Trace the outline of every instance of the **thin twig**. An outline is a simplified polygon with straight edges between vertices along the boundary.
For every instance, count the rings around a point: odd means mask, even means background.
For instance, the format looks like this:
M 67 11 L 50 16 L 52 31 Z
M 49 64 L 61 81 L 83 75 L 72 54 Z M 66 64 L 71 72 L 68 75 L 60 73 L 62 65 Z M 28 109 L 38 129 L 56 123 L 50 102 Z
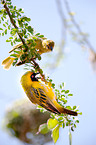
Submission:
M 11 22 L 14 27 L 15 28 L 18 30 L 17 33 L 21 41 L 25 47 L 26 51 L 28 50 L 28 46 L 26 45 L 25 41 L 20 34 L 19 30 L 18 29 L 19 29 L 15 23 L 14 19 L 13 19 L 11 14 L 4 0 L 2 0 L 3 5 L 9 17 Z M 38 69 L 38 71 L 42 77 L 42 82 L 43 80 L 46 84 L 47 82 L 46 78 L 45 80 L 45 75 L 41 73 L 40 69 L 41 71 L 41 69 L 39 65 L 38 66 L 38 62 L 37 64 L 33 58 L 31 58 L 32 63 L 33 61 L 34 67 Z
M 61 36 L 61 42 L 60 42 L 58 54 L 56 56 L 55 62 L 53 65 L 52 63 L 50 68 L 52 69 L 56 68 L 57 64 L 58 65 L 60 61 L 63 57 L 65 44 L 66 44 L 67 39 L 66 35 L 67 37 L 66 33 L 67 29 L 67 25 L 66 18 L 62 10 L 62 6 L 60 0 L 56 0 L 56 3 L 59 15 L 60 15 L 62 22 Z
M 64 14 L 62 10 L 62 6 L 61 6 L 61 3 L 60 0 L 56 0 L 56 4 L 58 9 L 59 16 L 60 15 L 62 22 L 63 25 L 63 28 L 62 28 L 62 37 L 64 39 L 64 41 L 66 41 L 66 30 L 67 30 L 67 22 L 66 22 L 66 16 Z M 63 37 L 64 37 L 64 38 Z
M 73 15 L 71 15 L 71 9 L 70 8 L 67 0 L 64 0 L 64 1 L 66 8 L 67 11 L 70 17 L 72 22 L 77 29 L 79 33 L 80 34 L 81 34 L 88 47 L 89 47 L 90 50 L 94 51 L 94 49 L 88 39 L 89 38 L 87 38 L 83 35 L 82 34 L 83 34 L 83 32 L 77 23 Z

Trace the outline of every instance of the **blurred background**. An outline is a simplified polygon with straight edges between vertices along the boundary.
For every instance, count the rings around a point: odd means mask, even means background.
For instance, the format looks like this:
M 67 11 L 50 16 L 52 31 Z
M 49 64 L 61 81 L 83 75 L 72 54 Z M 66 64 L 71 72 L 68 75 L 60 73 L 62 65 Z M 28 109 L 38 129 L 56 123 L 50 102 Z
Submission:
M 92 0 L 75 0 L 71 1 L 61 0 L 62 1 L 56 0 L 37 0 L 33 1 L 27 0 L 28 1 L 22 0 L 18 1 L 14 0 L 12 5 L 16 5 L 19 8 L 24 8 L 24 12 L 26 16 L 31 18 L 31 25 L 37 33 L 39 32 L 49 39 L 52 39 L 55 43 L 55 47 L 54 51 L 48 54 L 42 54 L 42 60 L 39 62 L 44 71 L 44 73 L 49 75 L 53 80 L 57 88 L 60 83 L 66 82 L 66 89 L 69 89 L 72 94 L 73 92 L 73 97 L 69 99 L 70 106 L 76 105 L 80 106 L 79 110 L 84 114 L 79 117 L 80 122 L 74 132 L 72 132 L 72 141 L 74 145 L 82 145 L 80 144 L 95 145 L 96 143 L 96 125 L 95 127 L 96 117 L 95 115 L 96 111 L 96 74 L 95 70 L 96 54 L 95 55 L 96 47 L 95 49 L 96 43 L 96 19 L 95 21 L 96 13 L 96 1 Z M 22 88 L 20 83 L 20 79 L 24 72 L 23 66 L 19 67 L 11 67 L 8 71 L 4 70 L 2 66 L 0 66 L 0 126 L 0 145 L 22 145 L 27 143 L 22 142 L 16 138 L 9 135 L 4 129 L 4 118 L 7 110 L 8 113 L 8 108 L 12 107 L 13 103 L 17 100 L 25 98 L 27 100 L 28 100 Z M 9 51 L 13 47 L 8 43 L 6 43 L 6 39 L 10 36 L 0 37 L 0 46 L 1 50 L 0 57 L 0 65 L 2 60 L 8 56 Z M 69 145 L 68 128 L 60 130 L 60 135 L 59 139 L 55 145 Z M 46 144 L 50 145 L 54 142 L 46 143 Z M 51 139 L 48 140 L 51 141 Z

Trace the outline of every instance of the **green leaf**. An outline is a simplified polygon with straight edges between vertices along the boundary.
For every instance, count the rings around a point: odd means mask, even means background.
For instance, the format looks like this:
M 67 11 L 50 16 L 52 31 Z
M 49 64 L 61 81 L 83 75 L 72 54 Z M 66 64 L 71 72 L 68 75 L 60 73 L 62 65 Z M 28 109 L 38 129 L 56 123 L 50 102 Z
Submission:
M 36 55 L 39 61 L 40 59 L 41 61 L 41 57 L 39 53 L 36 54 Z
M 52 137 L 54 141 L 54 143 L 56 143 L 59 137 L 59 126 L 57 126 L 52 132 Z
M 73 96 L 73 94 L 68 94 L 68 96 Z
M 75 106 L 73 106 L 73 110 L 74 110 L 78 107 Z
M 0 30 L 3 30 L 1 27 Z
M 11 46 L 13 46 L 13 42 L 11 40 Z
M 3 13 L 0 9 L 0 15 L 3 14 Z
M 32 38 L 35 40 L 37 40 L 37 37 L 33 36 Z
M 9 39 L 13 39 L 13 37 L 9 37 Z
M 76 124 L 74 124 L 75 129 L 76 128 Z
M 37 34 L 34 35 L 36 36 L 41 35 L 39 34 L 41 33 L 37 33 Z
M 31 21 L 31 19 L 25 16 L 21 18 L 23 21 L 27 21 L 27 22 Z
M 53 119 L 51 118 L 47 121 L 48 127 L 49 129 L 53 129 L 55 126 L 56 128 L 56 126 L 59 122 L 58 123 L 57 119 Z
M 37 37 L 43 38 L 44 36 L 45 35 L 41 35 Z
M 66 89 L 65 94 L 69 93 L 69 90 L 67 90 Z
M 11 8 L 9 9 L 12 9 L 14 7 L 11 5 L 7 7 Z
M 65 98 L 65 95 L 61 95 L 61 98 Z
M 62 84 L 63 88 L 64 86 L 64 81 Z
M 17 64 L 18 58 L 15 58 L 15 59 L 12 65 L 15 66 L 16 62 Z
M 78 113 L 78 114 L 82 115 L 82 112 Z
M 50 130 L 48 128 L 46 123 L 43 124 L 39 126 L 39 131 L 41 134 L 45 134 L 49 132 Z
M 7 27 L 5 26 L 7 25 L 3 24 L 4 27 Z
M 4 21 L 4 19 L 5 18 L 1 17 L 2 21 Z
M 79 123 L 79 120 L 76 120 L 75 123 Z
M 52 88 L 55 88 L 55 84 L 53 82 L 52 84 Z
M 63 102 L 64 102 L 65 105 L 67 102 L 67 100 L 63 98 L 58 99 Z
M 52 82 L 52 79 L 50 79 L 49 82 Z
M 54 90 L 59 93 L 59 90 L 57 89 Z
M 14 51 L 15 53 L 20 54 L 22 52 L 18 51 Z
M 65 127 L 65 123 L 64 122 L 62 127 L 64 128 Z
M 69 122 L 66 122 L 66 126 L 69 126 Z
M 21 42 L 20 38 L 18 38 L 17 37 L 16 42 Z
M 61 90 L 61 93 L 65 92 L 65 90 Z
M 20 60 L 23 61 L 27 56 L 27 54 L 23 54 L 20 56 Z
M 4 36 L 4 33 L 2 33 L 2 36 Z
M 33 28 L 30 26 L 28 26 L 28 30 L 32 35 L 33 33 Z
M 16 54 L 12 54 L 9 56 L 16 57 L 18 56 Z
M 39 70 L 41 74 L 43 74 L 43 70 L 41 69 Z
M 71 128 L 71 131 L 74 131 L 73 125 Z
M 9 31 L 11 26 L 9 25 L 8 25 L 8 26 Z
M 7 24 L 8 26 L 8 22 L 4 22 Z
M 72 110 L 71 106 L 66 106 L 67 109 Z
M 11 42 L 11 40 L 7 39 L 6 42 Z
M 22 8 L 19 8 L 18 11 L 21 12 L 23 11 Z
M 63 120 L 63 117 L 59 117 L 58 120 L 59 121 Z
M 62 85 L 60 85 L 60 89 L 62 89 Z
M 5 34 L 7 34 L 7 29 L 5 29 Z

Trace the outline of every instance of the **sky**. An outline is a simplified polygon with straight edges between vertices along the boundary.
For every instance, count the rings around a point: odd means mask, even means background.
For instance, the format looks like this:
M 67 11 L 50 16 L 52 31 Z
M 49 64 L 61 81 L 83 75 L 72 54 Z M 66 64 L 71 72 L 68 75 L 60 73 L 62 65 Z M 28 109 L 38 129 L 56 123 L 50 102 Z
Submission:
M 70 92 L 74 94 L 72 98 L 70 98 L 69 102 L 71 105 L 75 105 L 80 106 L 79 110 L 84 114 L 79 117 L 80 122 L 75 130 L 72 134 L 73 145 L 82 145 L 80 144 L 95 145 L 96 143 L 96 128 L 95 124 L 96 120 L 96 114 L 95 116 L 96 110 L 96 74 L 93 70 L 88 58 L 89 54 L 87 50 L 84 50 L 77 44 L 70 39 L 69 39 L 65 48 L 69 50 L 65 57 L 62 61 L 60 65 L 55 70 L 51 71 L 46 68 L 44 70 L 53 80 L 57 86 L 62 82 L 66 82 L 66 89 L 70 89 Z M 12 4 L 16 5 L 19 9 L 20 7 L 24 8 L 25 15 L 31 18 L 31 24 L 34 29 L 42 34 L 48 38 L 54 40 L 56 45 L 60 42 L 61 36 L 61 20 L 57 10 L 57 6 L 56 5 L 55 0 L 26 0 L 28 1 L 22 0 L 18 1 L 14 0 Z M 6 109 L 13 102 L 21 98 L 26 97 L 25 93 L 24 93 L 20 83 L 20 78 L 24 72 L 23 67 L 11 67 L 9 71 L 4 70 L 2 66 L 0 65 L 0 97 L 1 95 L 0 104 L 0 122 L 2 122 Z M 96 0 L 74 0 L 69 2 L 72 12 L 73 10 L 76 14 L 75 18 L 78 23 L 82 22 L 80 25 L 83 31 L 88 33 L 90 37 L 89 38 L 90 42 L 91 42 L 95 50 L 96 42 L 96 15 Z M 21 143 L 16 139 L 11 137 L 5 132 L 0 128 L 0 143 L 3 145 L 20 145 Z M 0 46 L 1 50 L 0 57 L 0 63 L 1 65 L 2 60 L 8 56 L 9 51 L 13 47 L 8 43 L 5 42 L 7 37 L 0 37 Z M 60 133 L 60 137 L 56 144 L 56 145 L 60 145 L 69 144 L 68 137 L 68 128 L 64 129 L 61 129 Z M 44 55 L 42 57 L 42 61 L 46 61 Z M 54 49 L 53 53 L 56 51 Z

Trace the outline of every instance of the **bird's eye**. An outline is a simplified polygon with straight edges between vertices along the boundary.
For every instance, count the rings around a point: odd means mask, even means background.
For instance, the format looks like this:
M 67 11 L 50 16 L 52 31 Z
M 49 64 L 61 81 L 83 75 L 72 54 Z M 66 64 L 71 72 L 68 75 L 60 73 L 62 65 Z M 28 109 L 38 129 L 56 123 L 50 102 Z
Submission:
M 35 78 L 33 77 L 35 76 L 31 75 L 32 78 Z
M 34 80 L 35 76 L 33 73 L 31 76 L 30 75 L 32 82 Z
M 49 50 L 49 46 L 47 45 L 46 46 Z
M 36 73 L 34 73 L 30 76 L 32 81 L 38 81 L 38 79 L 36 77 Z

